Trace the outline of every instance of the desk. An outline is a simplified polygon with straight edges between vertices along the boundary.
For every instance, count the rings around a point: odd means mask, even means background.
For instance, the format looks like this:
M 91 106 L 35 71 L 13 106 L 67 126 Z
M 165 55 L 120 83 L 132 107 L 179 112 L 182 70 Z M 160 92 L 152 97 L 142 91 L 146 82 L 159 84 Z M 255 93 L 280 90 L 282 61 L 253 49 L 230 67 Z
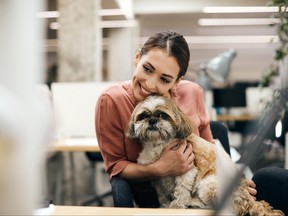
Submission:
M 238 115 L 228 114 L 220 114 L 222 115 L 217 115 L 217 121 L 224 121 L 222 122 L 227 121 L 248 121 L 255 120 L 256 118 L 256 117 L 250 114 L 242 114 Z
M 49 147 L 48 150 L 51 151 L 68 152 L 69 154 L 69 159 L 71 167 L 72 173 L 71 179 L 72 181 L 72 190 L 73 204 L 77 206 L 77 201 L 76 196 L 77 198 L 76 189 L 75 167 L 74 161 L 73 152 L 100 152 L 100 149 L 96 138 L 69 138 L 63 139 L 65 138 L 62 139 L 54 140 Z M 63 175 L 63 172 L 59 172 L 57 176 L 56 191 L 56 200 L 59 201 L 61 196 Z M 64 169 L 64 164 L 62 164 L 62 169 Z
M 226 114 L 221 114 L 217 115 L 217 121 L 222 122 L 225 124 L 230 132 L 236 132 L 241 134 L 241 137 L 245 136 L 247 126 L 248 126 L 252 123 L 257 120 L 258 117 L 259 116 L 248 113 L 230 113 Z
M 94 207 L 72 206 L 55 206 L 55 210 L 54 215 L 109 215 L 123 215 L 127 216 L 154 215 L 171 215 L 175 216 L 178 215 L 203 216 L 212 215 L 212 210 L 202 209 L 169 209 L 159 208 L 155 209 L 145 208 L 127 208 L 105 207 Z M 232 215 L 227 213 L 225 214 L 224 213 L 220 215 L 230 215 Z
M 71 152 L 76 152 L 80 151 L 87 152 L 99 152 L 100 150 L 96 138 L 69 138 L 65 139 L 61 139 L 53 141 L 48 150 L 52 151 Z

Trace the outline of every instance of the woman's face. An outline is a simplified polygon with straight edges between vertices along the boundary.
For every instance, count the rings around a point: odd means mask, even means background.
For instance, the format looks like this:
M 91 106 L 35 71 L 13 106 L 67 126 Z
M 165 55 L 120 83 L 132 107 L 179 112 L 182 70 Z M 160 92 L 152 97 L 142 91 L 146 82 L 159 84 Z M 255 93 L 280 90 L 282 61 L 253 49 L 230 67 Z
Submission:
M 178 82 L 176 82 L 180 69 L 175 57 L 168 55 L 165 50 L 155 48 L 150 51 L 145 55 L 140 58 L 140 54 L 138 53 L 136 54 L 135 59 L 136 68 L 132 78 L 132 88 L 137 101 L 142 101 L 148 96 L 152 94 L 163 95 L 168 95 L 170 89 Z

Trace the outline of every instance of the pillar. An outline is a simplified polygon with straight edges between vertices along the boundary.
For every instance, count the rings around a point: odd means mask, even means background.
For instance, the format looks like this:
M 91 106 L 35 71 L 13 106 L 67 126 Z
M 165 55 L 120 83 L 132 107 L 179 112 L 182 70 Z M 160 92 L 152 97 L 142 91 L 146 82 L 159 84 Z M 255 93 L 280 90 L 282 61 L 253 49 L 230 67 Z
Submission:
M 60 27 L 58 31 L 58 58 L 59 69 L 58 73 L 59 81 L 102 81 L 102 30 L 99 26 L 100 17 L 98 12 L 101 8 L 101 0 L 58 0 L 58 9 L 60 13 L 59 21 Z

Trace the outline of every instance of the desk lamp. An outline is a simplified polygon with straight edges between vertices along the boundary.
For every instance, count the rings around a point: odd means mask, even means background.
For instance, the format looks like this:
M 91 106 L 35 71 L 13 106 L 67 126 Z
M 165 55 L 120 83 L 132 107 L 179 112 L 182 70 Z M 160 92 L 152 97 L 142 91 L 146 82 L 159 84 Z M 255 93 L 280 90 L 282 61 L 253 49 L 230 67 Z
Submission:
M 199 77 L 197 78 L 196 82 L 200 85 L 206 90 L 211 89 L 211 81 L 212 81 L 219 84 L 224 84 L 227 79 L 228 76 L 230 71 L 232 60 L 236 57 L 236 53 L 235 49 L 229 49 L 229 50 L 223 53 L 212 59 L 205 62 L 202 62 L 200 65 Z
M 206 72 L 209 77 L 213 80 L 219 83 L 224 83 L 228 76 L 230 71 L 232 60 L 236 57 L 236 53 L 235 49 L 231 49 L 226 52 L 223 53 L 207 62 L 205 69 Z

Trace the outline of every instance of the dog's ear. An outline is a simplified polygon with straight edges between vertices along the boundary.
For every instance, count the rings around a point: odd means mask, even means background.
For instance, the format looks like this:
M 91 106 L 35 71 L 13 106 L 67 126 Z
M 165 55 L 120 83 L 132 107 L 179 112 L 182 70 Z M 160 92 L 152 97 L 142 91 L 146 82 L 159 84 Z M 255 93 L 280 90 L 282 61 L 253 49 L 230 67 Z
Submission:
M 134 114 L 132 114 L 132 115 L 126 130 L 126 136 L 131 139 L 133 140 L 137 140 L 140 138 L 136 136 L 135 131 L 135 125 L 133 120 L 134 118 Z
M 135 123 L 136 119 L 135 121 L 136 114 L 139 108 L 143 102 L 141 102 L 137 104 L 132 113 L 130 119 L 129 123 L 126 130 L 126 136 L 131 139 L 133 140 L 137 140 L 140 138 L 135 135 Z
M 176 127 L 177 125 L 176 132 L 176 138 L 181 139 L 188 137 L 193 131 L 193 124 L 191 121 L 183 111 L 173 102 L 173 111 L 176 118 Z
M 137 139 L 135 136 L 134 124 L 131 120 L 127 128 L 126 132 L 126 136 L 131 139 Z
M 177 132 L 176 134 L 176 138 L 180 139 L 187 138 L 193 131 L 193 126 L 191 121 L 185 116 L 185 118 L 181 115 L 180 115 L 182 120 L 181 121 L 179 125 L 178 126 Z

